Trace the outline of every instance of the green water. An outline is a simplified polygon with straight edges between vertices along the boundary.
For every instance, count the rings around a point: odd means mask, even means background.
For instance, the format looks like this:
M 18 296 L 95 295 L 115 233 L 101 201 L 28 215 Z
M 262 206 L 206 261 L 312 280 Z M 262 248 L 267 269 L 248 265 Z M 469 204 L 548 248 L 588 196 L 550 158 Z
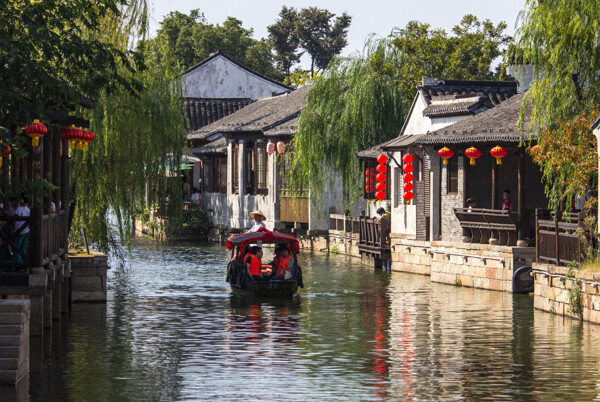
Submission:
M 114 262 L 109 277 L 109 300 L 107 304 L 75 304 L 69 319 L 56 324 L 44 343 L 32 342 L 32 371 L 26 388 L 18 390 L 21 397 L 36 401 L 273 400 L 277 401 L 346 400 L 536 399 L 540 400 L 595 399 L 600 392 L 600 327 L 533 310 L 533 297 L 434 284 L 428 277 L 398 273 L 386 273 L 361 266 L 356 259 L 320 254 L 302 254 L 299 259 L 304 271 L 305 287 L 296 301 L 245 300 L 232 297 L 224 279 L 228 250 L 211 244 L 158 246 L 153 243 L 136 243 L 125 266 L 120 267 Z M 9 392 L 3 394 L 9 400 L 17 397 Z

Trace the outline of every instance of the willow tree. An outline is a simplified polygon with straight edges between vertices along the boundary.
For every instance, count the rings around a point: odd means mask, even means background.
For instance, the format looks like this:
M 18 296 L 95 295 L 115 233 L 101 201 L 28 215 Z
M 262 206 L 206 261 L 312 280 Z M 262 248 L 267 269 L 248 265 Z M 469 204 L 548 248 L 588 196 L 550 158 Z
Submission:
M 398 72 L 400 60 L 397 48 L 387 39 L 374 39 L 368 42 L 363 53 L 347 58 L 334 59 L 320 77 L 315 79 L 307 96 L 307 104 L 300 117 L 298 129 L 291 146 L 294 156 L 290 161 L 290 172 L 287 178 L 293 188 L 300 189 L 310 188 L 314 200 L 320 199 L 329 186 L 341 184 L 343 200 L 348 204 L 359 194 L 360 188 L 356 184 L 362 182 L 357 152 L 397 136 L 408 106 L 398 84 Z
M 597 163 L 590 163 L 590 155 L 597 159 L 596 143 L 589 124 L 583 124 L 594 120 L 600 103 L 600 29 L 599 21 L 600 0 L 573 1 L 551 0 L 538 1 L 528 0 L 525 8 L 520 15 L 514 51 L 511 56 L 518 61 L 532 65 L 536 79 L 524 98 L 524 106 L 530 104 L 532 108 L 528 126 L 523 129 L 535 131 L 538 135 L 541 152 L 535 158 L 541 165 L 551 208 L 558 208 L 562 201 L 570 205 L 575 196 L 583 197 L 592 190 L 593 197 L 588 203 L 588 207 L 594 206 L 597 200 Z
M 85 113 L 97 138 L 86 152 L 75 152 L 71 170 L 73 202 L 74 211 L 72 233 L 79 233 L 78 228 L 85 228 L 90 239 L 96 242 L 101 250 L 118 249 L 120 244 L 117 240 L 128 242 L 135 217 L 141 213 L 148 202 L 164 210 L 168 196 L 172 200 L 180 200 L 181 184 L 177 174 L 186 137 L 184 108 L 182 103 L 181 70 L 168 48 L 157 45 L 150 51 L 140 46 L 129 61 L 138 68 L 132 69 L 123 64 L 116 64 L 121 74 L 137 84 L 134 89 L 122 86 L 103 90 L 95 98 L 95 107 Z M 106 15 L 99 31 L 89 33 L 101 40 L 106 40 L 126 51 L 133 42 L 145 36 L 145 23 L 147 19 L 147 6 L 145 0 L 121 1 L 121 7 L 110 15 Z M 181 210 L 179 202 L 170 202 L 169 216 L 177 217 Z M 116 225 L 110 224 L 113 219 Z

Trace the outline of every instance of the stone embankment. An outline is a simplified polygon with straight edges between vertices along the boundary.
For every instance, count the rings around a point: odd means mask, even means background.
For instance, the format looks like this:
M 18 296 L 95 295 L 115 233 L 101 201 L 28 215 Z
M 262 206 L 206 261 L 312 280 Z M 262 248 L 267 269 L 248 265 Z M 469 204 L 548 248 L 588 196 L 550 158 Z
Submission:
M 72 300 L 75 302 L 104 302 L 107 298 L 107 282 L 108 258 L 105 254 L 93 251 L 90 255 L 74 255 L 70 256 L 71 266 L 72 288 Z
M 17 299 L 13 300 L 0 300 L 0 383 L 16 383 L 24 377 L 29 371 L 30 359 L 29 327 L 31 302 L 28 300 Z

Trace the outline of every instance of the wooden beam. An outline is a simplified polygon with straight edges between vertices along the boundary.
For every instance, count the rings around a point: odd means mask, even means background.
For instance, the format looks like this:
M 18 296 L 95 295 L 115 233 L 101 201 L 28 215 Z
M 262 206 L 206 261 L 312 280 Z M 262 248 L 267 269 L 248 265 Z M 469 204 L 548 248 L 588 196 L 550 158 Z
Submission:
M 525 150 L 522 146 L 519 150 L 518 175 L 518 205 L 519 221 L 520 225 L 518 233 L 518 239 L 520 242 L 524 242 L 527 236 L 528 220 L 526 209 L 526 172 L 525 161 L 526 159 Z M 517 245 L 524 246 L 523 243 Z

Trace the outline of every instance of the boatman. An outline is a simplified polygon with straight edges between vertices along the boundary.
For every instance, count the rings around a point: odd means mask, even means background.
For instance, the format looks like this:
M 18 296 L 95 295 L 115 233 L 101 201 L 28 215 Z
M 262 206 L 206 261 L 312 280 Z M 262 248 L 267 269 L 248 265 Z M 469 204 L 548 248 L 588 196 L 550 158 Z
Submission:
M 255 224 L 254 225 L 247 233 L 254 232 L 258 231 L 261 227 L 265 229 L 265 225 L 264 222 L 266 218 L 263 213 L 259 210 L 257 210 L 250 213 L 249 216 L 255 220 Z

